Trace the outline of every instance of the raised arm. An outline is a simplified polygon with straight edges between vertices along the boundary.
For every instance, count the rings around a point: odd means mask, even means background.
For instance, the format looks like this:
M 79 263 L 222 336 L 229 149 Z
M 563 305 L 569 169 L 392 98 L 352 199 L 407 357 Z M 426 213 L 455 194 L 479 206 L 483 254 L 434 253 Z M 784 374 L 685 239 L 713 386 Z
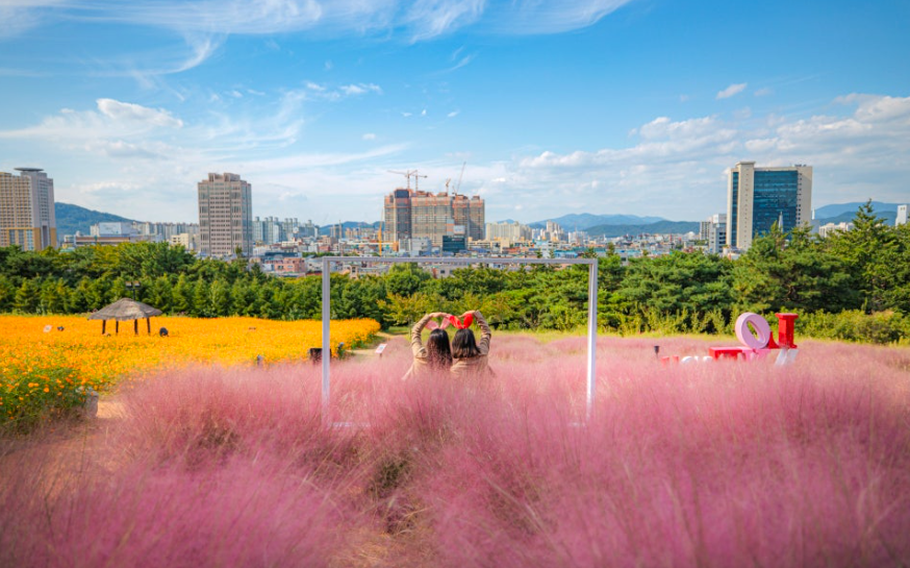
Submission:
M 482 354 L 486 355 L 489 352 L 491 336 L 491 329 L 486 321 L 480 311 L 473 311 L 474 317 L 481 332 L 481 338 L 478 346 Z
M 422 343 L 421 335 L 424 328 L 430 320 L 434 317 L 434 313 L 429 313 L 424 316 L 412 327 L 410 337 L 412 353 L 414 357 L 426 357 L 425 349 Z

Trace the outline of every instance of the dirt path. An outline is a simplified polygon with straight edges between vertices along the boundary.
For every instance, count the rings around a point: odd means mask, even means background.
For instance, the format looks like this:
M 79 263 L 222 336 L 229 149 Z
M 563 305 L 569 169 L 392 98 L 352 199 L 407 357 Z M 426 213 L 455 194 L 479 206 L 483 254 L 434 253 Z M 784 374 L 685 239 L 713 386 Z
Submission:
M 353 355 L 368 357 L 378 357 L 379 355 L 376 351 L 379 345 L 387 344 L 390 341 L 397 336 L 384 332 L 377 332 L 375 335 L 375 339 L 369 347 L 359 349 L 355 349 L 350 351 Z

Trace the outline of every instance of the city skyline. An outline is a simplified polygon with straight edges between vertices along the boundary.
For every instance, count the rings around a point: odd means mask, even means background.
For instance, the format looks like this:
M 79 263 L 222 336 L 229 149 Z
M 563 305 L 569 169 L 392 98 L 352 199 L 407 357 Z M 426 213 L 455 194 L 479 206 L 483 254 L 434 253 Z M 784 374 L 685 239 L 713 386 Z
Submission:
M 5 24 L 0 33 L 0 172 L 29 165 L 54 172 L 56 200 L 129 217 L 195 221 L 197 180 L 207 172 L 236 171 L 256 187 L 255 214 L 313 219 L 316 224 L 379 218 L 383 197 L 406 181 L 387 170 L 421 170 L 421 190 L 441 191 L 447 178 L 456 183 L 466 162 L 459 193 L 484 197 L 488 220 L 516 219 L 525 223 L 572 213 L 655 215 L 674 220 L 697 220 L 725 210 L 728 168 L 747 159 L 771 168 L 809 162 L 815 169 L 813 205 L 867 200 L 905 202 L 910 180 L 910 83 L 902 58 L 910 44 L 903 29 L 910 7 L 896 0 L 867 5 L 810 1 L 794 5 L 773 1 L 741 14 L 746 3 L 706 2 L 685 6 L 665 0 L 591 0 L 560 3 L 558 10 L 530 2 L 223 2 L 138 2 L 127 5 L 105 2 L 19 0 L 0 8 Z

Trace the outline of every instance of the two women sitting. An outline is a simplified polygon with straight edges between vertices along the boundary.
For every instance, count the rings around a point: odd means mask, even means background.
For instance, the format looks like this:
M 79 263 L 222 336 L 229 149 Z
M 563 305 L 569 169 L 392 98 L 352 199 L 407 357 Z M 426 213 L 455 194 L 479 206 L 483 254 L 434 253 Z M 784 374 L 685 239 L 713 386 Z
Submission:
M 424 374 L 446 372 L 457 378 L 484 377 L 493 375 L 487 361 L 490 347 L 491 331 L 482 314 L 476 310 L 466 312 L 460 318 L 443 312 L 435 312 L 427 314 L 412 327 L 410 339 L 414 360 L 404 379 Z M 470 327 L 474 321 L 481 330 L 481 338 L 478 344 Z M 450 324 L 458 328 L 450 344 L 448 333 L 443 329 Z M 425 346 L 422 341 L 422 331 L 429 325 L 432 330 Z M 436 323 L 435 318 L 441 318 L 442 322 Z

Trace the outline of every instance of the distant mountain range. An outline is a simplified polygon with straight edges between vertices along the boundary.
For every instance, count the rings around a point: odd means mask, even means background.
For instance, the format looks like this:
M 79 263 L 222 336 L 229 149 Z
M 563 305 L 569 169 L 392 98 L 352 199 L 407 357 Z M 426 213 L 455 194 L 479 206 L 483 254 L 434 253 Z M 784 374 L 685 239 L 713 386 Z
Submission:
M 566 231 L 582 230 L 593 236 L 618 237 L 624 235 L 698 232 L 700 223 L 689 221 L 669 221 L 660 217 L 616 214 L 606 215 L 585 214 L 570 214 L 548 219 L 557 223 Z M 93 210 L 67 203 L 55 202 L 55 211 L 58 235 L 61 242 L 64 235 L 71 235 L 78 231 L 85 235 L 89 235 L 91 225 L 103 222 L 130 222 L 134 220 L 113 214 Z M 866 202 L 851 202 L 840 204 L 831 204 L 815 209 L 815 218 L 820 224 L 847 222 L 853 221 L 856 211 Z M 888 224 L 894 224 L 898 204 L 872 201 L 873 211 Z M 380 222 L 375 222 L 346 221 L 342 223 L 345 229 L 366 227 L 379 228 Z M 329 235 L 333 224 L 319 227 L 319 235 Z M 528 225 L 533 228 L 545 228 L 547 220 L 534 222 Z M 501 222 L 515 222 L 510 219 Z
M 844 222 L 849 223 L 853 221 L 855 217 L 856 211 L 843 213 L 834 217 L 820 218 L 816 215 L 816 219 L 815 222 L 820 225 L 824 225 L 830 223 L 838 224 Z M 878 217 L 884 219 L 884 223 L 887 225 L 893 225 L 896 219 L 896 211 L 886 211 L 882 212 L 874 209 L 873 213 Z
M 372 223 L 353 221 L 346 221 L 341 223 L 344 229 L 361 228 L 379 228 L 380 222 L 378 221 Z M 318 228 L 319 235 L 330 235 L 332 227 L 339 225 L 336 223 L 322 226 Z
M 605 224 L 599 225 L 586 229 L 587 234 L 592 237 L 602 236 L 608 238 L 620 237 L 624 235 L 655 234 L 684 234 L 690 232 L 699 233 L 699 222 L 661 220 L 656 222 L 643 224 Z
M 864 202 L 852 202 L 854 203 L 836 204 L 828 205 L 815 209 L 815 218 L 816 222 L 822 225 L 830 223 L 852 222 L 858 209 L 866 203 Z M 884 219 L 885 224 L 889 225 L 893 225 L 895 221 L 898 204 L 872 201 L 873 213 L 877 216 Z
M 59 202 L 55 202 L 55 211 L 58 240 L 62 242 L 64 235 L 73 235 L 78 231 L 85 235 L 89 235 L 91 225 L 104 222 L 132 222 L 133 220 L 113 214 L 92 210 L 76 205 Z
M 643 217 L 632 215 L 615 214 L 607 215 L 598 215 L 585 213 L 583 214 L 570 214 L 559 217 L 541 221 L 534 222 L 529 224 L 530 227 L 540 229 L 546 227 L 547 221 L 552 221 L 557 223 L 566 231 L 573 231 L 578 230 L 590 232 L 590 228 L 607 225 L 613 226 L 620 225 L 646 225 L 667 220 L 660 217 L 653 217 L 649 216 Z

